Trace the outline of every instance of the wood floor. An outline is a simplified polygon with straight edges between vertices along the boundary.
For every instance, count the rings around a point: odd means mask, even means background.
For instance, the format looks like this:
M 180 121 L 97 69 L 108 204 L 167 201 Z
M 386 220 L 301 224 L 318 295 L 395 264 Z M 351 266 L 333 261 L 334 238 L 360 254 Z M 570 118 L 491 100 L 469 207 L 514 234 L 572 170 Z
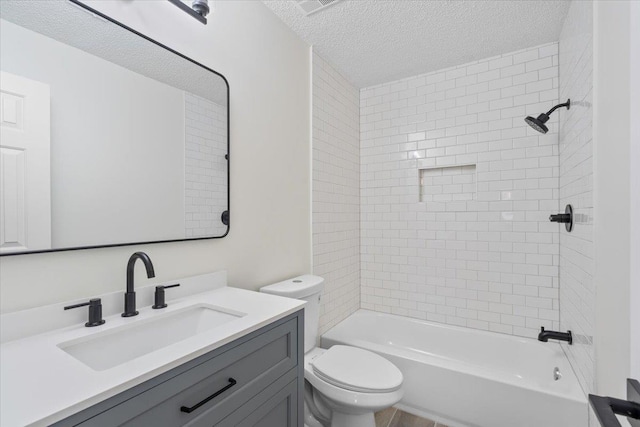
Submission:
M 394 407 L 375 413 L 376 427 L 448 427 L 443 424 L 437 423 L 431 420 L 425 419 L 402 411 Z

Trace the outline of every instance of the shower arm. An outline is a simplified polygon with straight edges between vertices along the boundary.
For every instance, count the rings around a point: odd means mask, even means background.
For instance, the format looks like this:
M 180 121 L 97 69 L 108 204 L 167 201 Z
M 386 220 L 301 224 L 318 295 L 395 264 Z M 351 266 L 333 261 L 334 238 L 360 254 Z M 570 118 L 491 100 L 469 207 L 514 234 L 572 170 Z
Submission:
M 570 100 L 567 100 L 567 102 L 560 104 L 559 104 L 555 106 L 546 113 L 546 116 L 548 116 L 553 113 L 556 109 L 564 107 L 567 107 L 567 109 L 570 109 Z

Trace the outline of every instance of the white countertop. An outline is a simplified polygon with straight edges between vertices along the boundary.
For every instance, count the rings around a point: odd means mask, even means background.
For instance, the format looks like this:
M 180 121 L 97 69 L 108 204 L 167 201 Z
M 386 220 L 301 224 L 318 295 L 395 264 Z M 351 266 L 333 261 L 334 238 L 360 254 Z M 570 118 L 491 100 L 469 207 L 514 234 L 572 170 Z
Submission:
M 139 315 L 131 318 L 122 318 L 119 313 L 105 317 L 106 323 L 100 327 L 88 328 L 82 323 L 6 342 L 0 346 L 1 369 L 0 374 L 0 425 L 9 427 L 18 426 L 45 426 L 65 418 L 167 371 L 299 310 L 304 306 L 304 302 L 225 286 L 217 289 L 187 296 L 173 300 L 167 290 L 168 307 L 161 310 L 154 310 L 149 306 L 138 305 Z M 95 371 L 74 358 L 59 348 L 59 344 L 166 314 L 189 307 L 195 304 L 207 304 L 245 313 L 242 317 L 107 370 Z M 79 309 L 86 317 L 86 307 Z M 47 318 L 40 318 L 39 322 L 47 322 Z M 33 309 L 31 315 L 38 313 Z

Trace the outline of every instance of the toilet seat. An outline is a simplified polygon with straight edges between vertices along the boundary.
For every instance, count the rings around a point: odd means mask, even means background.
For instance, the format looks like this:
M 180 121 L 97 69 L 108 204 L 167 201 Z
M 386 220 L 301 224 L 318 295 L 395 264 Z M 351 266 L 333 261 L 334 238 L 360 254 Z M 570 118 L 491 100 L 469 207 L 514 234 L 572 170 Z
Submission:
M 386 359 L 372 352 L 359 348 L 341 345 L 336 345 L 313 359 L 310 364 L 316 376 L 327 383 L 345 390 L 363 393 L 388 393 L 398 390 L 402 386 L 403 378 L 402 374 L 398 368 Z
M 375 412 L 392 406 L 401 400 L 404 394 L 402 386 L 393 391 L 382 391 L 366 392 L 350 390 L 343 387 L 332 384 L 315 373 L 313 365 L 315 361 L 329 351 L 331 351 L 316 347 L 305 354 L 305 362 L 304 375 L 305 379 L 312 387 L 314 396 L 331 403 L 327 406 L 335 413 L 339 412 L 343 414 L 362 414 L 368 411 Z M 370 377 L 374 377 L 375 373 L 368 372 Z M 353 366 L 353 361 L 351 361 L 350 366 Z M 318 396 L 314 395 L 318 392 Z

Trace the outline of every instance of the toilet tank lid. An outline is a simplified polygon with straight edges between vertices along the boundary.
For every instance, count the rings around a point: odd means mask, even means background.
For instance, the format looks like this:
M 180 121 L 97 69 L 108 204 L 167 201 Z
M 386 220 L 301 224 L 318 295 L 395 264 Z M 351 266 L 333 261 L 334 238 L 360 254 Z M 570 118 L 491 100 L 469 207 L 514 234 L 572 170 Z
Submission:
M 297 299 L 309 296 L 322 291 L 324 279 L 322 277 L 306 274 L 308 275 L 303 275 L 270 285 L 261 288 L 260 291 L 266 293 Z

